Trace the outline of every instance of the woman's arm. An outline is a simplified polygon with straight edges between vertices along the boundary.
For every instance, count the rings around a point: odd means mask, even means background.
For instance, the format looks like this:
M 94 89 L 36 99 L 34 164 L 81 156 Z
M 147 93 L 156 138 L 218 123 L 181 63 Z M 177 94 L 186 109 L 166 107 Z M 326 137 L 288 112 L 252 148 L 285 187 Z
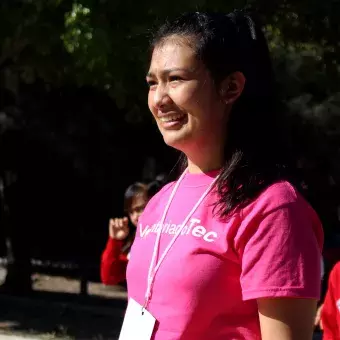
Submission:
M 287 298 L 261 298 L 257 300 L 261 330 L 262 340 L 311 340 L 313 335 L 315 313 L 316 315 L 317 299 Z

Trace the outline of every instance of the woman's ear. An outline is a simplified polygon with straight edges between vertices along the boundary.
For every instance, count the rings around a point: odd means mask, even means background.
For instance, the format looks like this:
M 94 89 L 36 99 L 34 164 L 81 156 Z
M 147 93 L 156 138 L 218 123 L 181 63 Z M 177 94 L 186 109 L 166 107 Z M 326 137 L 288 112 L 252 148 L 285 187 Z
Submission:
M 222 81 L 220 89 L 220 94 L 222 98 L 223 101 L 227 104 L 231 104 L 237 100 L 242 93 L 245 85 L 246 80 L 242 72 L 237 71 L 231 74 Z

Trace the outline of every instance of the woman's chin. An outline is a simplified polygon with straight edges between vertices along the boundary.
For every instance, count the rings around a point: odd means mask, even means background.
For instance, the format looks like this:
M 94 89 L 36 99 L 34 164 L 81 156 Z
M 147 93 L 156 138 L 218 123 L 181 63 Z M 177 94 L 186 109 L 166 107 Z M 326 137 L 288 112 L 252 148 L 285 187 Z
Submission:
M 168 132 L 163 133 L 163 138 L 165 143 L 169 146 L 179 150 L 182 151 L 185 149 L 185 145 L 189 144 L 190 138 L 189 134 L 184 131 L 170 131 L 172 132 L 166 131 Z

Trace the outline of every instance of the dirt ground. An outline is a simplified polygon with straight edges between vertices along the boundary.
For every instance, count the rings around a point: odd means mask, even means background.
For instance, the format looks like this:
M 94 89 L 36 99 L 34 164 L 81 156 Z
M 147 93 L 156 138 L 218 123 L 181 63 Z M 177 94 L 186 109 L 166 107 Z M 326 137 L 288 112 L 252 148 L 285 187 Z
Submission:
M 18 296 L 0 294 L 0 333 L 7 334 L 14 334 L 30 336 L 36 336 L 42 339 L 78 339 L 91 340 L 118 339 L 120 328 L 126 305 L 126 290 L 121 287 L 108 287 L 99 283 L 89 282 L 88 287 L 88 296 L 80 296 L 80 281 L 63 277 L 38 274 L 33 274 L 33 291 L 30 295 Z M 4 274 L 0 272 L 0 280 Z
M 33 289 L 36 291 L 68 293 L 75 294 L 79 294 L 80 290 L 80 284 L 79 280 L 72 279 L 59 276 L 53 276 L 41 274 L 33 274 L 32 278 L 33 280 Z M 88 292 L 90 296 L 95 296 L 118 299 L 126 299 L 126 290 L 122 287 L 118 286 L 112 287 L 106 286 L 100 283 L 90 282 L 88 286 Z

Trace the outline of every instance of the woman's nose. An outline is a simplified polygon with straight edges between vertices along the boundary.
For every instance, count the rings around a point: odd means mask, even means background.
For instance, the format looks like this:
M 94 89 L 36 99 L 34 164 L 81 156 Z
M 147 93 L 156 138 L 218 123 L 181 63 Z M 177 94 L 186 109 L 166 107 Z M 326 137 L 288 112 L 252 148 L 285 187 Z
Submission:
M 156 91 L 154 93 L 154 104 L 157 109 L 160 109 L 166 105 L 171 102 L 171 98 L 169 96 L 167 86 L 159 84 L 157 87 Z

